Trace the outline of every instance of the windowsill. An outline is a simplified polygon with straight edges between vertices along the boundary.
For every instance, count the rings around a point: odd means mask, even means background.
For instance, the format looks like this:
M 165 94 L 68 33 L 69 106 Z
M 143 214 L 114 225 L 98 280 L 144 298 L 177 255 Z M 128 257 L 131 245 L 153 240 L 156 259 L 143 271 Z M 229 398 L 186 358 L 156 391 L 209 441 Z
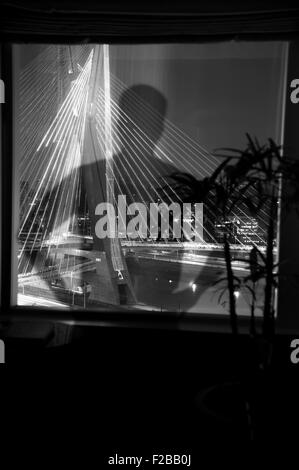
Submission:
M 105 308 L 95 311 L 78 309 L 74 310 L 50 310 L 47 308 L 17 306 L 11 308 L 9 313 L 2 315 L 3 320 L 17 322 L 28 321 L 32 323 L 39 322 L 56 322 L 71 325 L 81 325 L 99 327 L 110 327 L 133 328 L 150 329 L 188 331 L 208 332 L 223 333 L 231 333 L 229 315 L 217 315 L 209 313 L 202 314 L 170 312 L 153 312 L 141 310 L 129 310 L 118 312 Z M 239 332 L 242 334 L 248 334 L 250 320 L 248 316 L 239 316 Z M 258 329 L 261 324 L 262 318 L 256 318 L 256 325 Z

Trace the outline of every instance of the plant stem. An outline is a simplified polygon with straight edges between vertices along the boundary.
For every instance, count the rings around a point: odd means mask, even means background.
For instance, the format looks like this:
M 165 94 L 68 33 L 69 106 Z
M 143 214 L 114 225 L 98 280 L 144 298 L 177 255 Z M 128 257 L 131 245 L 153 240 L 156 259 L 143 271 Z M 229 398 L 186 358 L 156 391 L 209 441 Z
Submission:
M 227 273 L 227 277 L 229 296 L 229 305 L 230 317 L 232 333 L 236 335 L 238 332 L 236 309 L 235 297 L 234 278 L 231 261 L 230 246 L 225 233 L 224 236 L 224 250 L 226 266 Z
M 274 230 L 274 219 L 275 213 L 274 209 L 275 199 L 272 195 L 271 206 L 268 229 L 267 232 L 267 238 L 266 261 L 266 281 L 264 293 L 264 304 L 263 327 L 263 331 L 265 338 L 269 338 L 273 332 L 273 307 L 272 303 L 273 291 L 273 252 Z

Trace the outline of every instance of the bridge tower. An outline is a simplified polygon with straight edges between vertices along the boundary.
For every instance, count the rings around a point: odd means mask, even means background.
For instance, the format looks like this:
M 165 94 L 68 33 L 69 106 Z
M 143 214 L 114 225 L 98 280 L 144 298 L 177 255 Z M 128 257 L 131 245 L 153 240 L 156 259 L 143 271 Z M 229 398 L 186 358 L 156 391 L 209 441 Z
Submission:
M 109 45 L 96 45 L 93 51 L 91 76 L 90 77 L 84 140 L 82 152 L 82 171 L 87 197 L 87 202 L 91 219 L 91 227 L 93 238 L 93 253 L 96 263 L 96 274 L 92 283 L 92 290 L 91 297 L 99 301 L 115 304 L 114 305 L 136 303 L 136 298 L 122 249 L 118 238 L 111 238 L 99 239 L 95 233 L 95 225 L 97 221 L 95 214 L 95 208 L 99 203 L 108 202 L 114 205 L 114 183 L 112 137 L 111 114 Z M 97 94 L 100 89 L 104 90 L 105 102 L 104 122 L 100 124 L 104 129 L 104 142 L 100 143 L 97 132 L 96 107 Z

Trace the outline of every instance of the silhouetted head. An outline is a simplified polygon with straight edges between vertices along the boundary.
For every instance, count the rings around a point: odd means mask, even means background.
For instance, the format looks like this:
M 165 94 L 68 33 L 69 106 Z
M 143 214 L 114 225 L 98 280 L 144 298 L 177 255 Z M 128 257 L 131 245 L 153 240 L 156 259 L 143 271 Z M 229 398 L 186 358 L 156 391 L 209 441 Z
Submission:
M 128 141 L 133 139 L 134 143 L 143 148 L 145 152 L 152 151 L 155 145 L 162 133 L 164 125 L 164 121 L 167 105 L 167 101 L 163 94 L 154 88 L 148 85 L 143 85 L 135 85 L 127 89 L 121 96 L 119 100 L 119 104 L 120 112 L 118 122 L 118 128 L 124 147 Z

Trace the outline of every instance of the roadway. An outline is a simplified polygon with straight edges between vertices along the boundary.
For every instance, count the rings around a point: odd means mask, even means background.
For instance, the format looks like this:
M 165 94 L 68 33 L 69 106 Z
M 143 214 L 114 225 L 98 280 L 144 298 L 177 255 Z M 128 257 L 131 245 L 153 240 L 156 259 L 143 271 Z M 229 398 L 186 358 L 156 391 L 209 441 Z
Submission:
M 219 286 L 215 286 L 215 282 L 221 277 L 225 277 L 225 263 L 219 247 L 212 249 L 196 247 L 192 244 L 172 243 L 157 244 L 149 243 L 126 243 L 123 247 L 127 262 L 128 268 L 134 287 L 138 301 L 142 306 L 146 305 L 155 309 L 196 312 L 211 311 L 218 313 L 227 313 L 227 305 L 224 301 L 219 304 Z M 73 272 L 85 282 L 91 282 L 91 273 L 95 271 L 96 265 L 95 259 L 90 259 L 91 255 L 90 250 L 86 254 L 87 260 L 79 263 L 71 269 L 65 269 L 59 272 L 58 268 L 39 273 L 34 273 L 30 276 L 19 276 L 19 287 L 26 286 L 38 287 L 41 280 L 48 281 L 59 275 L 69 276 Z M 248 273 L 246 262 L 233 260 L 232 264 L 236 275 L 243 277 Z M 237 300 L 241 313 L 248 314 L 248 295 L 242 292 Z M 42 293 L 35 292 L 37 296 L 47 302 L 47 289 L 53 293 L 53 287 L 47 286 L 42 288 Z M 72 249 L 69 241 L 63 246 L 55 246 L 55 250 L 65 250 L 69 253 Z M 66 288 L 65 292 L 66 296 L 62 301 L 69 305 L 73 302 L 69 292 Z M 78 246 L 76 242 L 73 248 L 74 253 L 78 251 Z M 234 256 L 241 258 L 240 249 Z M 48 301 L 55 302 L 55 296 Z M 83 250 L 79 250 L 82 258 Z

